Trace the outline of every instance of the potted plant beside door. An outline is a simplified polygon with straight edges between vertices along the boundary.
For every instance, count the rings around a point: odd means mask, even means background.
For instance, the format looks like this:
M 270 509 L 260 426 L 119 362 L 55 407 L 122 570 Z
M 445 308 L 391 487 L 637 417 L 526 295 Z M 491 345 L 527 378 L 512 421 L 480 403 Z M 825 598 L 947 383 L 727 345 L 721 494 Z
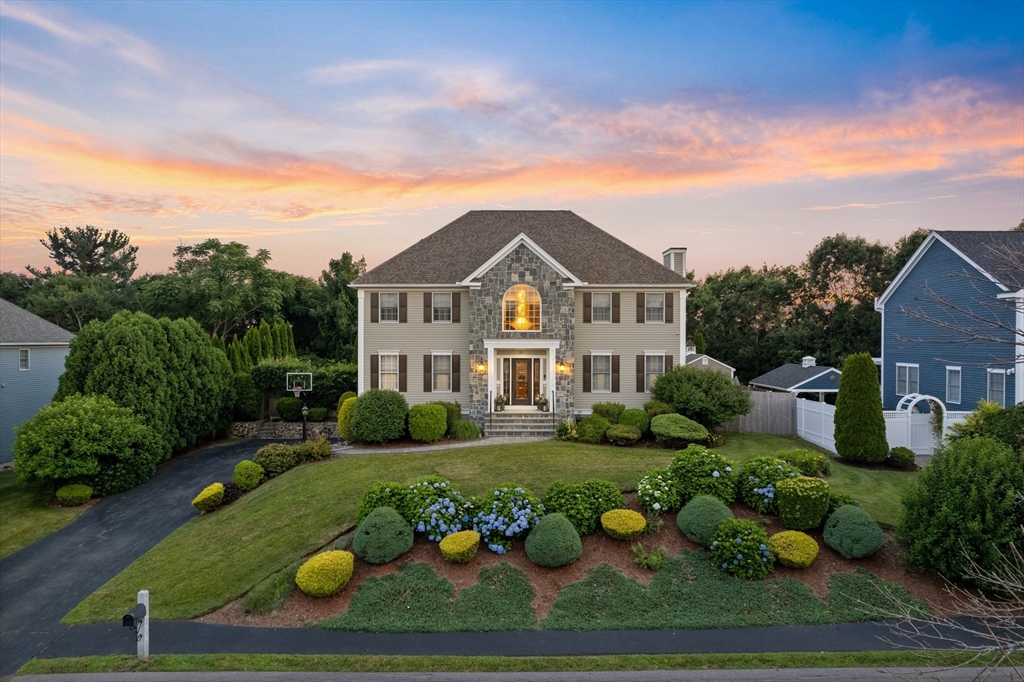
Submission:
M 546 397 L 540 394 L 535 396 L 534 402 L 540 411 L 547 412 L 548 410 L 548 401 Z
M 494 402 L 494 408 L 496 412 L 503 412 L 506 402 L 506 397 L 502 394 L 500 394 L 495 397 Z

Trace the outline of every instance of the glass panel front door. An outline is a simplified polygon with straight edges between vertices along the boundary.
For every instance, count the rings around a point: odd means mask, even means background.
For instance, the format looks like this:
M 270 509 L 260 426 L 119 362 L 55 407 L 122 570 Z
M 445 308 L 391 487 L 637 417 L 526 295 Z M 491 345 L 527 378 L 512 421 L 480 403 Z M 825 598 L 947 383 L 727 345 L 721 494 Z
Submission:
M 531 390 L 533 387 L 533 363 L 531 359 L 512 359 L 512 377 L 513 381 L 511 389 L 511 405 L 533 405 L 533 396 Z

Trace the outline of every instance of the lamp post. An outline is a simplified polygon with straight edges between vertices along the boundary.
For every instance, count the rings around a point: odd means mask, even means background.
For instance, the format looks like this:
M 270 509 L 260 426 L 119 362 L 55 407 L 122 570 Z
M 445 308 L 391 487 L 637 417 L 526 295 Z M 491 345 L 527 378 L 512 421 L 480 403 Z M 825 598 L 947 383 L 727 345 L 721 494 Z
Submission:
M 305 391 L 302 395 L 303 402 L 301 410 L 303 421 L 303 430 L 302 437 L 304 443 L 307 439 L 307 423 L 308 407 L 305 401 Z

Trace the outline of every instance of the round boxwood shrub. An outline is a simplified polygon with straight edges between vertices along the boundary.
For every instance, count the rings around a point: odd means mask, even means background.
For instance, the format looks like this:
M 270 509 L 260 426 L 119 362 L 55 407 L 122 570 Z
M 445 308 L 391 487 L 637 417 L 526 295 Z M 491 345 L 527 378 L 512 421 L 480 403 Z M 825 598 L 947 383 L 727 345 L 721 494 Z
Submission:
M 619 417 L 618 422 L 619 425 L 631 426 L 637 429 L 642 435 L 648 431 L 650 423 L 650 417 L 645 410 L 637 408 L 630 408 L 623 411 Z
M 615 509 L 604 513 L 600 517 L 603 530 L 612 538 L 620 540 L 629 540 L 643 532 L 647 525 L 643 515 L 638 512 L 627 509 Z
M 248 492 L 256 488 L 262 481 L 264 477 L 264 471 L 262 467 L 254 462 L 249 460 L 243 460 L 236 465 L 234 470 L 232 480 L 237 487 L 243 492 Z
M 677 525 L 687 538 L 700 545 L 707 546 L 712 542 L 715 533 L 723 522 L 734 518 L 732 511 L 718 498 L 705 495 L 701 495 L 693 498 L 682 508 L 677 516 Z
M 294 467 L 297 463 L 297 458 L 293 447 L 283 443 L 271 443 L 259 449 L 254 456 L 253 461 L 261 467 L 269 479 L 275 477 Z
M 824 528 L 823 537 L 826 544 L 847 559 L 863 558 L 872 555 L 882 547 L 884 538 L 881 529 L 866 511 L 859 507 L 851 506 L 842 506 L 829 517 Z
M 778 485 L 778 501 L 779 517 L 784 527 L 790 530 L 808 530 L 820 527 L 826 516 L 829 504 L 828 484 L 824 479 L 800 476 L 796 478 L 780 481 Z
M 397 391 L 378 389 L 371 389 L 359 396 L 354 407 L 350 427 L 355 440 L 361 443 L 381 443 L 402 438 L 406 428 L 406 421 L 409 409 L 404 396 Z
M 886 462 L 891 467 L 904 470 L 912 470 L 916 468 L 915 459 L 915 454 L 911 449 L 900 446 L 891 449 Z
M 354 569 L 354 556 L 350 552 L 338 550 L 332 550 L 314 556 L 301 565 L 296 574 L 295 581 L 300 590 L 308 595 L 316 597 L 325 597 L 333 595 L 350 580 Z
M 527 555 L 532 562 L 540 566 L 555 568 L 572 564 L 582 556 L 582 545 L 580 537 L 572 523 L 561 513 L 552 513 L 543 516 L 527 537 L 525 547 Z
M 749 461 L 742 466 L 737 477 L 737 486 L 740 498 L 746 506 L 761 513 L 778 514 L 778 499 L 777 484 L 781 481 L 798 477 L 800 472 L 782 459 L 770 456 L 762 456 Z
M 479 427 L 473 422 L 466 420 L 461 420 L 451 425 L 449 434 L 452 439 L 462 441 L 479 439 L 481 435 Z
M 635 444 L 640 439 L 641 435 L 640 430 L 631 426 L 618 424 L 612 426 L 606 431 L 605 436 L 613 445 L 625 447 Z
M 606 419 L 611 426 L 619 423 L 619 418 L 626 406 L 620 403 L 605 402 L 603 403 L 595 403 L 592 407 L 593 414 L 600 416 Z
M 276 400 L 275 407 L 282 420 L 289 422 L 294 422 L 301 421 L 302 417 L 301 411 L 302 403 L 302 399 L 293 397 L 281 397 Z
M 324 407 L 309 407 L 307 414 L 307 421 L 312 422 L 322 422 L 327 419 L 328 408 Z
M 348 399 L 357 398 L 357 393 L 353 391 L 346 391 L 339 396 L 338 407 L 339 411 L 341 407 Z
M 359 524 L 374 510 L 381 507 L 389 507 L 402 513 L 407 509 L 408 486 L 395 482 L 379 482 L 371 485 L 363 497 L 356 515 L 356 523 Z M 407 523 L 411 523 L 411 518 L 403 516 Z
M 611 425 L 608 420 L 596 414 L 592 414 L 579 422 L 577 427 L 578 441 L 590 444 L 597 444 L 601 442 Z
M 797 469 L 805 476 L 831 476 L 831 459 L 823 453 L 802 449 L 795 450 L 781 451 L 774 456 L 781 459 Z
M 838 454 L 846 460 L 870 463 L 881 463 L 886 457 L 889 451 L 883 414 L 878 370 L 868 352 L 849 355 L 844 364 L 836 401 L 834 420 L 835 447 Z
M 708 437 L 708 430 L 696 422 L 678 414 L 664 414 L 656 416 L 651 419 L 650 428 L 657 442 L 665 447 L 674 448 L 681 448 L 690 443 L 706 441 Z
M 769 539 L 769 547 L 781 564 L 787 567 L 802 569 L 810 566 L 818 554 L 819 546 L 813 538 L 803 532 L 792 530 L 788 530 L 772 535 Z
M 356 396 L 351 397 L 343 400 L 338 409 L 337 421 L 338 433 L 346 442 L 354 442 L 355 438 L 351 430 L 351 421 L 356 402 Z
M 192 506 L 199 511 L 204 513 L 212 511 L 222 505 L 224 494 L 224 485 L 218 481 L 204 488 L 192 501 Z
M 450 434 L 452 429 L 455 424 L 462 421 L 462 414 L 461 405 L 456 401 L 435 401 L 430 404 L 441 406 L 446 411 L 446 433 Z
M 530 491 L 520 486 L 510 484 L 500 486 L 484 496 L 481 507 L 473 519 L 473 526 L 491 551 L 502 554 L 511 549 L 513 538 L 524 536 L 539 520 L 544 511 L 543 505 Z
M 463 530 L 447 536 L 439 543 L 439 548 L 444 558 L 451 563 L 464 564 L 472 560 L 477 553 L 480 543 L 480 535 L 474 530 Z
M 741 519 L 730 519 L 723 522 L 715 533 L 710 546 L 712 559 L 715 565 L 735 576 L 747 579 L 764 579 L 774 567 L 774 556 L 769 548 L 766 530 L 755 522 Z
M 588 535 L 595 532 L 602 514 L 609 510 L 624 507 L 624 500 L 622 494 L 612 482 L 595 479 L 581 484 L 573 485 L 555 481 L 548 489 L 543 502 L 546 514 L 561 513 L 571 522 L 580 535 Z
M 81 505 L 88 501 L 92 497 L 93 491 L 91 487 L 83 484 L 71 484 L 60 487 L 56 492 L 56 497 L 61 507 L 72 507 Z
M 735 499 L 735 485 L 732 466 L 729 461 L 719 454 L 711 452 L 705 447 L 698 445 L 691 445 L 677 453 L 668 467 L 669 474 L 675 479 L 684 502 L 688 501 L 699 495 L 709 495 L 728 503 Z
M 412 547 L 414 539 L 413 531 L 403 517 L 392 507 L 379 507 L 371 512 L 359 525 L 352 540 L 353 552 L 360 558 L 368 563 L 377 564 L 387 563 L 408 552 Z
M 409 411 L 409 431 L 412 439 L 419 442 L 432 443 L 442 440 L 447 430 L 447 413 L 444 406 L 436 403 L 414 405 Z
M 638 481 L 636 495 L 640 506 L 647 511 L 657 513 L 663 513 L 678 510 L 682 504 L 682 497 L 676 481 L 666 470 L 655 469 L 647 472 L 643 478 Z

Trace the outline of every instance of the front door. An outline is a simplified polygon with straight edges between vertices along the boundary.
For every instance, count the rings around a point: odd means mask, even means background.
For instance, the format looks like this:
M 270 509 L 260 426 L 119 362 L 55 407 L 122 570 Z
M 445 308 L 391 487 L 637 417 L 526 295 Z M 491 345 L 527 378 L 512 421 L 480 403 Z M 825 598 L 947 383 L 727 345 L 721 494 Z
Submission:
M 511 405 L 533 405 L 533 400 L 532 390 L 533 382 L 533 364 L 532 359 L 512 359 L 512 372 Z

